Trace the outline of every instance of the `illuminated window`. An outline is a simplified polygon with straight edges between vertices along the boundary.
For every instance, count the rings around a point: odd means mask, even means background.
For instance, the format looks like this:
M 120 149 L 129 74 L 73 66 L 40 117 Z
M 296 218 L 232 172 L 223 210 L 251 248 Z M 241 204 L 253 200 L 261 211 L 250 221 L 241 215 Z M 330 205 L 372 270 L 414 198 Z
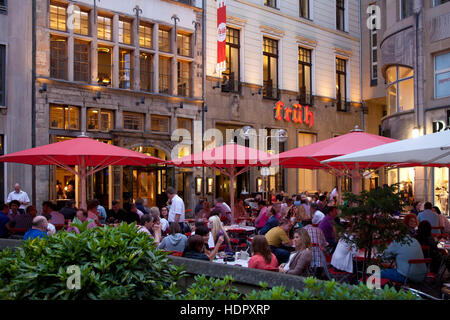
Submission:
M 0 105 L 5 105 L 6 101 L 5 96 L 6 98 L 6 46 L 4 45 L 0 45 Z
M 240 30 L 227 27 L 226 44 L 226 70 L 222 72 L 222 92 L 239 92 L 240 72 L 239 73 L 240 66 Z
M 263 86 L 264 84 L 263 93 L 264 98 L 271 98 L 278 99 L 278 42 L 279 41 L 264 37 L 263 40 Z
M 336 0 L 336 29 L 338 30 L 345 31 L 345 1 L 343 0 Z
M 180 32 L 177 36 L 177 54 L 180 55 L 188 57 L 191 57 L 192 53 L 191 52 L 191 35 L 184 34 L 180 34 Z
M 123 112 L 123 128 L 127 130 L 139 131 L 143 131 L 144 125 L 144 115 L 139 113 L 125 112 Z
M 153 90 L 153 55 L 149 54 L 150 53 L 141 52 L 140 55 L 140 87 L 142 91 L 152 92 Z
M 337 111 L 349 111 L 346 103 L 347 99 L 347 69 L 346 67 L 347 61 L 343 59 L 336 58 L 336 89 Z
M 54 4 L 50 4 L 50 28 L 53 29 L 62 31 L 66 31 L 66 7 Z
M 178 61 L 178 95 L 181 96 L 186 96 L 184 97 L 190 96 L 190 63 L 188 62 L 182 61 Z
M 264 0 L 264 5 L 269 7 L 276 8 L 277 2 L 276 0 Z
M 300 17 L 304 18 L 309 19 L 309 0 L 300 0 L 299 3 L 299 13 Z
M 300 104 L 304 104 L 311 105 L 312 103 L 312 67 L 311 50 L 299 47 L 298 56 L 298 64 L 299 64 L 298 68 L 299 75 L 298 73 L 299 79 L 299 100 Z
M 132 80 L 132 57 L 133 55 L 132 51 L 128 50 L 120 49 L 119 54 L 120 55 L 119 62 L 119 86 L 120 88 L 129 89 L 131 88 Z
M 140 24 L 139 29 L 139 43 L 141 47 L 148 48 L 152 48 L 153 44 L 152 40 L 153 36 L 153 30 L 152 26 L 145 24 Z
M 78 9 L 74 9 L 73 16 L 73 23 L 74 33 L 84 35 L 89 35 L 89 12 L 80 10 Z
M 171 59 L 166 57 L 160 56 L 159 59 L 159 92 L 161 93 L 170 94 L 171 92 Z
M 180 129 L 186 129 L 189 133 L 189 138 L 184 136 L 183 140 L 187 140 L 190 142 L 193 137 L 192 134 L 192 119 L 184 118 L 177 118 L 177 128 Z M 191 154 L 192 149 L 194 145 L 190 143 L 185 145 L 180 145 L 180 147 L 178 151 L 178 157 L 183 157 Z
M 53 129 L 76 130 L 80 130 L 80 111 L 78 107 L 58 105 L 50 105 L 50 128 Z
M 387 105 L 389 114 L 392 114 L 398 112 L 410 110 L 414 109 L 414 70 L 410 68 L 399 66 L 390 66 L 386 71 L 386 82 L 388 83 L 387 94 Z
M 160 28 L 158 33 L 159 35 L 158 39 L 159 43 L 159 49 L 160 51 L 169 52 L 171 51 L 170 36 L 170 30 Z
M 90 43 L 76 40 L 74 42 L 74 81 L 90 82 L 90 63 L 89 59 L 90 53 Z
M 98 38 L 101 39 L 111 41 L 112 30 L 111 27 L 111 18 L 102 16 L 98 16 L 97 27 L 98 34 Z
M 375 29 L 370 31 L 370 40 L 371 60 L 371 85 L 376 85 L 377 83 L 378 76 L 378 72 L 377 45 L 377 30 Z
M 435 98 L 437 99 L 445 97 L 450 96 L 450 52 L 435 56 Z
M 98 47 L 98 78 L 97 80 L 99 85 L 105 86 L 109 86 L 111 85 L 112 77 L 112 49 L 107 47 Z
M 119 20 L 119 42 L 122 43 L 127 44 L 131 44 L 131 23 L 127 21 L 121 20 Z
M 317 170 L 302 169 L 298 169 L 298 183 L 297 192 L 300 193 L 307 191 L 310 192 L 315 192 L 317 189 Z M 297 147 L 301 147 L 309 145 L 315 143 L 317 138 L 315 134 L 303 133 L 298 133 L 298 137 L 297 141 L 298 141 Z
M 104 110 L 89 108 L 87 112 L 87 130 L 93 131 L 98 130 L 105 132 L 109 131 L 113 129 L 113 118 L 114 112 L 110 110 Z
M 51 36 L 50 43 L 50 77 L 54 78 L 67 80 L 67 39 L 62 37 L 55 36 Z
M 156 132 L 169 134 L 170 132 L 170 117 L 154 115 L 151 115 L 151 131 Z

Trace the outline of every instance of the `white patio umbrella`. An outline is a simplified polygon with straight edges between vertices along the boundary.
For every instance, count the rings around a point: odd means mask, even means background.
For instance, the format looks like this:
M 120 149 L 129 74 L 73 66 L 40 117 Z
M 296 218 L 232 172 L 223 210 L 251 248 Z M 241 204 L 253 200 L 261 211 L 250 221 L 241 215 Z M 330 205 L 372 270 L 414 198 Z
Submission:
M 444 131 L 391 143 L 356 152 L 322 161 L 321 163 L 358 162 L 361 169 L 368 168 L 392 166 L 405 167 L 425 166 L 432 167 L 450 167 L 450 130 Z

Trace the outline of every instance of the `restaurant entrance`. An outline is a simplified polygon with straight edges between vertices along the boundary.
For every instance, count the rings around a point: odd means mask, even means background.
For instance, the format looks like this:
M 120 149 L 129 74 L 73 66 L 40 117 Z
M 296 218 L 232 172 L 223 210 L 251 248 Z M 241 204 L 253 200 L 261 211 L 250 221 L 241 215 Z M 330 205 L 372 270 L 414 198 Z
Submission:
M 138 198 L 142 198 L 147 204 L 150 207 L 156 206 L 161 207 L 166 205 L 167 200 L 166 189 L 168 184 L 167 180 L 168 172 L 172 171 L 165 166 L 150 165 L 146 167 L 125 166 L 123 169 L 123 206 L 126 210 Z M 165 160 L 167 160 L 166 154 L 161 150 L 151 147 L 138 146 L 140 147 L 132 148 L 132 150 Z

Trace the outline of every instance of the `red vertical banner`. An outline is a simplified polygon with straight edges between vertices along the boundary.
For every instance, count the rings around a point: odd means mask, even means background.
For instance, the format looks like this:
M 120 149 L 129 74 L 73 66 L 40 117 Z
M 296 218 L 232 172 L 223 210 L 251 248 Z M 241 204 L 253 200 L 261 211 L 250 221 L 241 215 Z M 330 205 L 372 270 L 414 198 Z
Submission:
M 217 0 L 217 58 L 217 71 L 220 76 L 222 72 L 226 70 L 226 5 L 225 0 Z

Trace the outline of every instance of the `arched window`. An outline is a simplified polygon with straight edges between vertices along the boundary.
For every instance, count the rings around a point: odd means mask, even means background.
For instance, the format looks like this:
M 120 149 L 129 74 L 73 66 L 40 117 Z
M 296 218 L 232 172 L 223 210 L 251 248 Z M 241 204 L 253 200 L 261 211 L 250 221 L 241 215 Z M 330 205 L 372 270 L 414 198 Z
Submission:
M 401 66 L 390 66 L 386 71 L 386 82 L 388 83 L 387 92 L 387 103 L 389 115 L 390 114 L 414 109 L 414 70 L 410 68 Z

